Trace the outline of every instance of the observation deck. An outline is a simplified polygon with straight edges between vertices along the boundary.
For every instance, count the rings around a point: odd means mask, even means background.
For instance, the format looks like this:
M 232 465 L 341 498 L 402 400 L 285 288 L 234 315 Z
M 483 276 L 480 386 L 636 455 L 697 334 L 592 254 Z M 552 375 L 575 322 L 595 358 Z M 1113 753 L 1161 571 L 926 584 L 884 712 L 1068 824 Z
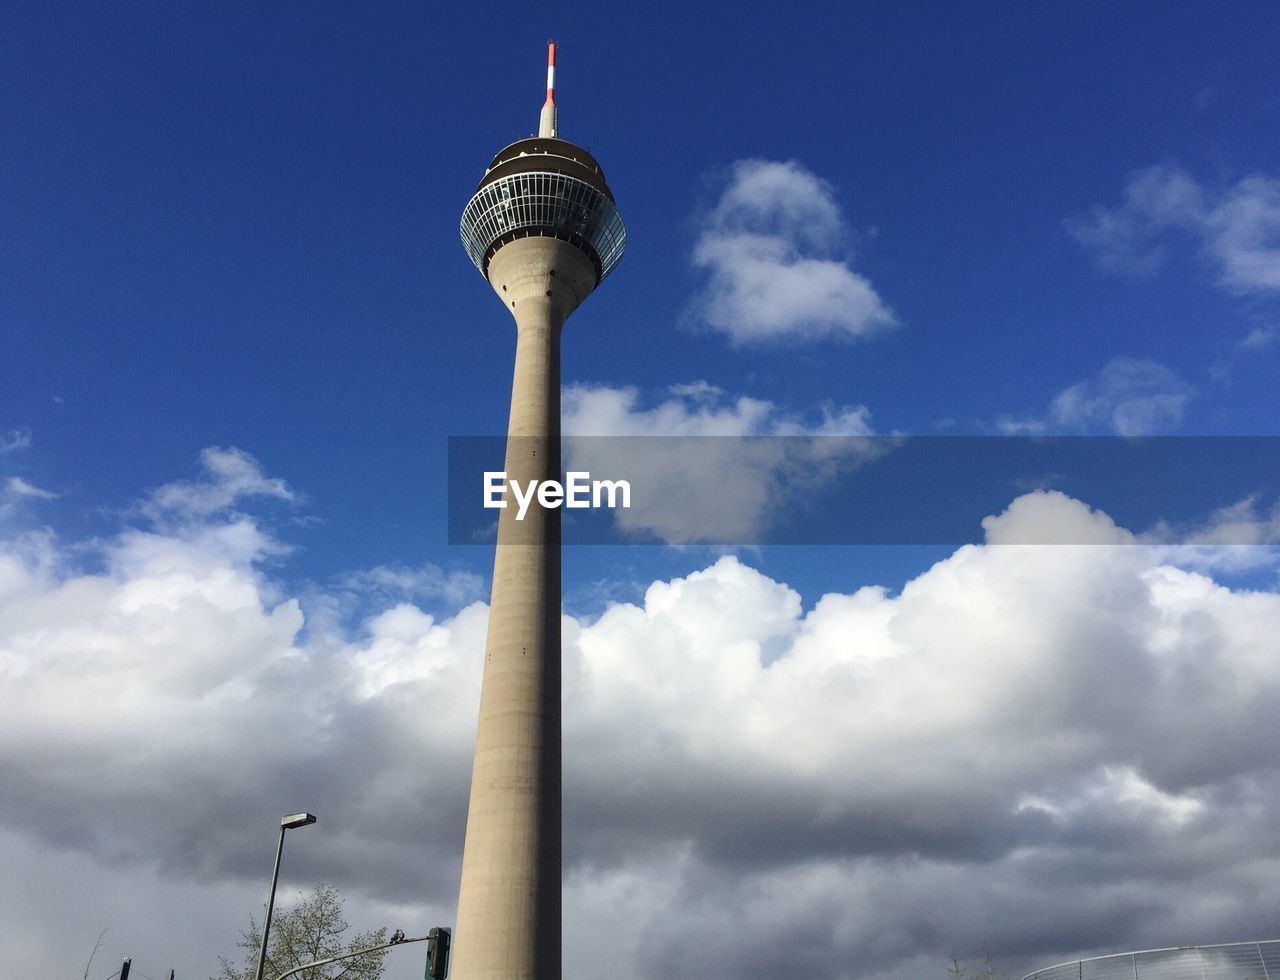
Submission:
M 490 258 L 504 245 L 521 237 L 553 237 L 576 245 L 591 261 L 597 273 L 597 286 L 620 261 L 626 242 L 625 228 L 600 166 L 587 150 L 555 137 L 534 137 L 513 143 L 495 155 L 463 213 L 460 230 L 462 242 L 471 260 L 486 278 Z
M 1029 973 L 1023 980 L 1259 980 L 1280 978 L 1280 941 L 1255 942 L 1170 948 L 1109 955 L 1066 963 Z

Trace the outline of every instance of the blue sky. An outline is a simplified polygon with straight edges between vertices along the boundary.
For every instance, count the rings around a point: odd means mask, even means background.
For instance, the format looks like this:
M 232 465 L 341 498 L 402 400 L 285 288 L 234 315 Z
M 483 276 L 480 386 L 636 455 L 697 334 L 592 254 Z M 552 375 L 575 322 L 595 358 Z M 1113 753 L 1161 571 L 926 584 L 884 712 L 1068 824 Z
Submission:
M 561 132 L 600 158 L 630 234 L 619 269 L 573 317 L 564 336 L 567 423 L 584 432 L 610 421 L 634 434 L 1273 435 L 1280 405 L 1280 12 L 1272 5 L 653 4 L 644 8 L 390 4 L 14 5 L 0 41 L 0 530 L 13 561 L 12 609 L 41 610 L 55 628 L 76 582 L 127 590 L 155 579 L 156 554 L 183 554 L 184 576 L 226 575 L 252 591 L 273 637 L 262 649 L 377 658 L 379 616 L 410 652 L 434 628 L 462 658 L 469 609 L 483 608 L 491 552 L 446 544 L 445 441 L 504 431 L 515 331 L 457 241 L 459 216 L 492 152 L 536 127 L 546 39 L 558 40 Z M 804 618 L 826 594 L 882 585 L 893 597 L 954 547 L 758 548 L 719 562 L 707 549 L 573 548 L 566 558 L 565 605 L 583 631 L 598 630 L 584 649 L 628 650 L 599 620 L 608 603 L 687 593 L 694 575 Z M 212 857 L 196 873 L 176 857 L 154 863 L 124 845 L 142 823 L 125 805 L 104 841 L 72 829 L 41 835 L 39 809 L 14 808 L 4 822 L 5 850 L 71 878 L 129 873 L 136 889 L 222 888 L 219 925 L 237 923 L 256 901 L 262 861 Z M 1229 788 L 1171 774 L 1129 749 L 1069 778 L 1095 774 L 1100 798 L 1135 800 L 1154 785 L 1172 814 L 1212 806 Z M 1139 902 L 1091 943 L 1083 925 L 1057 936 L 1001 935 L 979 915 L 950 929 L 961 947 L 1003 938 L 1011 958 L 1160 942 Z M 1132 573 L 1275 597 L 1275 563 L 1261 548 L 1233 559 L 1175 551 Z M 451 901 L 449 874 L 403 889 L 334 861 L 328 872 L 376 917 L 425 906 L 444 921 Z M 1272 544 L 1280 530 L 1275 488 L 1219 501 L 1165 544 L 1195 546 L 1199 529 L 1230 527 L 1241 541 Z M 28 744 L 60 745 L 67 702 L 13 731 L 6 766 L 51 806 L 61 797 L 33 776 Z M 920 968 L 904 951 L 869 938 L 831 944 L 840 954 L 872 957 L 879 973 L 907 977 Z M 31 659 L 26 671 L 54 676 L 56 654 L 13 612 L 4 647 Z M 653 865 L 677 880 L 693 859 L 670 842 L 699 840 L 696 830 L 673 831 Z M 1008 811 L 1049 798 L 1009 775 Z M 764 663 L 798 648 L 761 626 Z M 1259 654 L 1226 638 L 1214 655 L 1255 666 Z M 920 856 L 919 842 L 885 846 L 873 862 Z M 592 976 L 590 943 L 567 954 L 576 976 Z M 1084 521 L 1074 502 L 1039 500 L 1062 520 Z M 705 875 L 726 882 L 736 861 L 707 858 Z M 67 966 L 34 950 L 24 962 L 37 973 Z M 990 841 L 957 846 L 980 872 Z M 130 661 L 115 676 L 123 691 L 148 666 Z M 228 943 L 209 932 L 193 971 Z M 86 900 L 87 950 L 103 916 Z M 1274 770 L 1241 768 L 1258 785 L 1273 786 Z M 598 884 L 627 909 L 621 878 Z M 262 803 L 267 826 L 293 799 Z M 780 856 L 770 874 L 800 874 Z
M 1140 277 L 1101 274 L 1062 223 L 1095 205 L 1118 206 L 1131 173 L 1165 164 L 1216 190 L 1268 169 L 1277 154 L 1265 7 L 1241 8 L 1227 24 L 1206 7 L 1150 13 L 1077 5 L 1056 11 L 832 8 L 800 16 L 744 17 L 732 7 L 565 19 L 551 11 L 503 10 L 500 26 L 406 4 L 356 18 L 336 8 L 110 11 L 25 11 L 6 51 L 5 323 L 12 347 L 4 389 L 6 426 L 31 430 L 46 449 L 24 461 L 34 481 L 98 503 L 124 502 L 209 445 L 238 445 L 303 487 L 330 526 L 306 545 L 329 559 L 381 560 L 439 532 L 429 516 L 441 435 L 502 432 L 512 335 L 456 243 L 456 216 L 492 150 L 535 125 L 545 34 L 560 38 L 563 128 L 602 158 L 631 232 L 626 264 L 574 321 L 565 346 L 566 381 L 634 387 L 653 400 L 669 385 L 700 380 L 810 414 L 822 403 L 867 405 L 880 432 L 990 431 L 995 418 L 1038 413 L 1055 393 L 1097 373 L 1112 356 L 1150 358 L 1175 370 L 1197 393 L 1175 430 L 1204 434 L 1269 433 L 1276 348 L 1239 357 L 1238 343 L 1275 325 L 1266 290 L 1224 291 L 1194 237 L 1172 234 L 1163 269 Z M 700 278 L 690 262 L 699 222 L 736 159 L 793 160 L 830 185 L 848 232 L 840 246 L 896 315 L 899 328 L 865 342 L 731 346 L 688 315 Z M 368 520 L 367 486 L 352 470 L 380 483 L 376 520 Z

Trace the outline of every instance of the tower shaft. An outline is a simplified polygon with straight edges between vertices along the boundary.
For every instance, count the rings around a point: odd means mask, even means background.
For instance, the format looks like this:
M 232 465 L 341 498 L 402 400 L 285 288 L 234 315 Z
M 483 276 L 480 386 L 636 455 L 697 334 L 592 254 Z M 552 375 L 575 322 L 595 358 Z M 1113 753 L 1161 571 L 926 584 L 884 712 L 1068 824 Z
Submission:
M 510 498 L 499 519 L 479 715 L 453 952 L 453 980 L 561 980 L 561 753 L 560 510 L 533 503 L 520 520 Z M 558 111 L 555 104 L 555 43 L 548 50 L 547 99 L 541 116 L 539 136 L 517 141 L 495 155 L 461 216 L 460 233 L 466 252 L 516 320 L 517 340 L 505 459 L 506 478 L 522 486 L 560 480 L 560 344 L 563 323 L 621 260 L 627 232 L 599 165 L 588 151 L 558 137 Z
M 453 957 L 453 980 L 559 980 L 561 973 L 561 739 L 560 510 L 531 506 L 519 522 L 513 503 L 500 512 L 479 715 Z M 489 262 L 488 279 L 516 320 L 517 342 L 505 460 L 507 478 L 522 481 L 560 480 L 560 338 L 564 321 L 594 287 L 598 277 L 592 262 L 578 247 L 556 238 L 533 236 L 502 245 Z

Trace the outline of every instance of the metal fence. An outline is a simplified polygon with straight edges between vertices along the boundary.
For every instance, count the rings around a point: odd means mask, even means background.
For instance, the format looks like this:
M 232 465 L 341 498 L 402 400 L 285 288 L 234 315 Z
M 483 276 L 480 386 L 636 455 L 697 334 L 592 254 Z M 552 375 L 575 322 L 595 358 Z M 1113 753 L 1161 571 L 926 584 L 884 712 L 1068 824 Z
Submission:
M 1171 948 L 1123 953 L 1064 963 L 1028 974 L 1023 980 L 1280 980 L 1280 940 L 1271 941 Z

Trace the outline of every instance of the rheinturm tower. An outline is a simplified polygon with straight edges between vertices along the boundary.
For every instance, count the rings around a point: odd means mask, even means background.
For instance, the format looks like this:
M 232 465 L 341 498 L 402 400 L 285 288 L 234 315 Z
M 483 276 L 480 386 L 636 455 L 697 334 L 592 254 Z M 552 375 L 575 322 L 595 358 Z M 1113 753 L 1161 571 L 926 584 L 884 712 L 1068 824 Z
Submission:
M 514 505 L 500 511 L 481 696 L 451 970 L 453 980 L 559 980 L 561 973 L 561 742 L 560 511 L 532 506 L 518 522 Z M 560 341 L 564 322 L 618 263 L 625 246 L 625 228 L 598 162 L 583 148 L 560 138 L 554 92 L 555 43 L 548 51 L 547 96 L 536 137 L 514 142 L 494 156 L 462 216 L 461 235 L 466 251 L 516 322 L 516 350 L 505 459 L 507 478 L 522 482 L 560 479 Z

